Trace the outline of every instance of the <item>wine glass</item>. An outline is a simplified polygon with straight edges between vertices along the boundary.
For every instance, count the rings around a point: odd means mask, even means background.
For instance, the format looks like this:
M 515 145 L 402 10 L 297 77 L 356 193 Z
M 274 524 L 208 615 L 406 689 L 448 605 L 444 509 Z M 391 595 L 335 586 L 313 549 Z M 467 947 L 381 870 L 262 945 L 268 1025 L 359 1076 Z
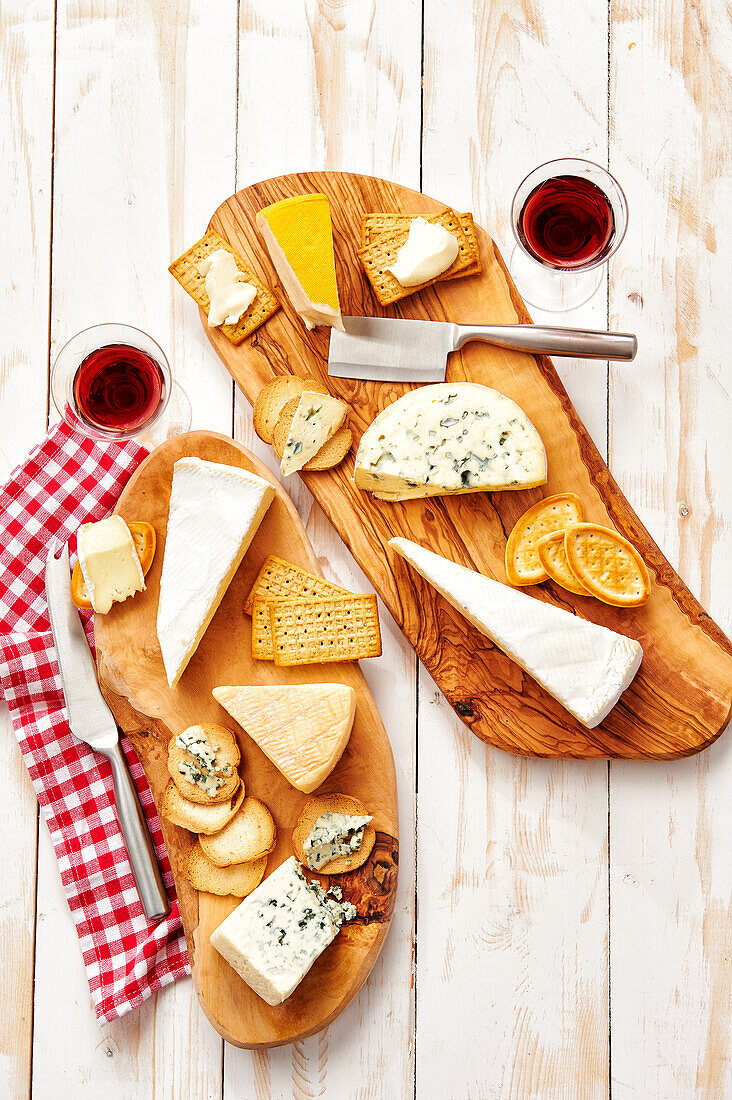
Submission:
M 566 311 L 582 305 L 594 295 L 603 280 L 604 266 L 617 249 L 625 236 L 628 219 L 627 201 L 621 187 L 611 174 L 597 164 L 578 158 L 559 158 L 535 168 L 520 184 L 514 196 L 511 209 L 511 225 L 517 242 L 510 259 L 509 269 L 519 291 L 527 303 L 551 311 Z
M 96 439 L 121 441 L 136 438 L 149 445 L 156 445 L 165 438 L 188 431 L 191 423 L 191 407 L 185 391 L 173 380 L 168 360 L 159 344 L 143 331 L 130 325 L 107 323 L 86 328 L 71 338 L 58 353 L 51 372 L 51 396 L 55 407 L 66 422 L 81 433 Z M 166 414 L 174 391 L 176 415 Z

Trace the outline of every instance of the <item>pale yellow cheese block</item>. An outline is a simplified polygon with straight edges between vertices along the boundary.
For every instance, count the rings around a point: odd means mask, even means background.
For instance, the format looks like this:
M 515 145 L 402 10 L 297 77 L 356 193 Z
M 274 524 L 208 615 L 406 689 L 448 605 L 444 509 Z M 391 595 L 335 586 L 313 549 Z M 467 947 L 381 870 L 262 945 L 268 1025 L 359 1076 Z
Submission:
M 224 686 L 213 689 L 213 696 L 244 729 L 293 787 L 305 793 L 314 791 L 331 772 L 340 758 L 349 739 L 355 714 L 355 693 L 351 687 L 338 684 L 315 684 L 309 685 L 259 687 L 239 686 Z

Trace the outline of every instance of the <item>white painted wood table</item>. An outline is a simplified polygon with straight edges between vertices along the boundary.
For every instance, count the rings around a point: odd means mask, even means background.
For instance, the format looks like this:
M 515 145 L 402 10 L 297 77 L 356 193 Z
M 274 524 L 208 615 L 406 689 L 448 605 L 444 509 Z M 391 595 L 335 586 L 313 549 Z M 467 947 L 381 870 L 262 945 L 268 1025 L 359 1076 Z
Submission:
M 49 363 L 68 335 L 97 320 L 129 320 L 159 338 L 194 403 L 194 425 L 233 434 L 273 464 L 252 433 L 250 410 L 208 344 L 191 303 L 167 274 L 167 263 L 202 232 L 213 209 L 236 188 L 277 173 L 309 168 L 344 168 L 389 177 L 474 212 L 506 251 L 511 248 L 507 213 L 515 185 L 531 167 L 556 155 L 587 155 L 614 170 L 629 195 L 630 229 L 604 287 L 570 322 L 637 330 L 641 350 L 633 367 L 556 361 L 570 394 L 629 500 L 692 589 L 729 634 L 731 618 L 730 264 L 730 26 L 724 0 L 471 0 L 166 0 L 0 0 L 0 198 L 3 271 L 0 450 L 4 474 L 47 428 Z M 255 1054 L 225 1046 L 199 1011 L 190 981 L 181 982 L 120 1022 L 98 1030 L 48 836 L 7 720 L 0 757 L 0 1097 L 40 1100 L 190 1098 L 530 1098 L 731 1098 L 732 924 L 730 920 L 732 740 L 727 735 L 700 757 L 673 764 L 556 763 L 517 759 L 486 748 L 458 722 L 383 610 L 384 657 L 363 665 L 391 737 L 398 770 L 402 851 L 398 905 L 386 948 L 359 997 L 327 1031 L 296 1046 Z M 302 486 L 294 494 L 326 574 L 348 587 L 365 588 L 365 580 Z

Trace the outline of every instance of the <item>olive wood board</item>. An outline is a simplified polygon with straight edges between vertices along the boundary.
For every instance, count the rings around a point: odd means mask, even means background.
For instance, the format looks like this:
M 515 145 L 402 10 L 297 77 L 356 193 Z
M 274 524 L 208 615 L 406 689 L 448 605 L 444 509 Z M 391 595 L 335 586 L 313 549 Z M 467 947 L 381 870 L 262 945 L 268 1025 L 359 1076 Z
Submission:
M 622 494 L 580 420 L 549 358 L 470 342 L 448 359 L 447 381 L 473 381 L 491 386 L 515 400 L 539 430 L 548 454 L 549 482 L 539 489 L 451 496 L 394 503 L 378 501 L 353 485 L 354 456 L 361 435 L 378 413 L 413 386 L 328 377 L 327 368 L 329 329 L 321 326 L 309 333 L 287 299 L 256 226 L 256 212 L 265 205 L 293 195 L 320 191 L 330 199 L 340 300 L 344 315 L 383 315 L 471 323 L 527 323 L 529 315 L 489 234 L 476 226 L 483 269 L 480 275 L 436 284 L 385 309 L 378 305 L 357 260 L 362 213 L 401 212 L 431 216 L 448 204 L 382 179 L 355 174 L 328 172 L 282 176 L 249 186 L 223 202 L 208 225 L 231 243 L 275 291 L 284 307 L 247 341 L 235 348 L 200 315 L 213 346 L 251 403 L 268 380 L 286 373 L 317 378 L 350 406 L 349 424 L 355 436 L 353 451 L 337 469 L 300 475 L 371 581 L 424 664 L 461 719 L 485 742 L 513 753 L 546 757 L 666 759 L 694 754 L 714 741 L 727 724 L 732 706 L 732 645 L 671 567 Z M 392 536 L 403 536 L 505 583 L 504 554 L 507 535 L 520 515 L 541 497 L 567 490 L 576 493 L 583 502 L 587 520 L 614 527 L 639 547 L 651 574 L 651 598 L 643 608 L 619 609 L 569 592 L 550 582 L 524 591 L 640 641 L 645 655 L 638 675 L 603 723 L 589 731 L 479 632 L 386 545 Z M 643 371 L 643 348 L 635 362 L 614 369 Z M 604 368 L 592 365 L 604 390 Z
M 272 552 L 312 572 L 321 573 L 302 524 L 287 494 L 258 459 L 233 440 L 207 432 L 195 432 L 166 441 L 145 459 L 124 489 L 115 510 L 126 519 L 147 521 L 156 528 L 158 549 L 143 592 L 94 620 L 101 687 L 119 725 L 130 739 L 147 775 L 158 810 L 168 781 L 167 748 L 170 737 L 197 722 L 216 722 L 235 730 L 239 740 L 246 793 L 260 798 L 271 810 L 277 829 L 277 844 L 267 863 L 267 875 L 293 853 L 291 835 L 304 804 L 311 797 L 294 789 L 255 744 L 212 697 L 215 685 L 340 683 L 352 686 L 358 700 L 352 734 L 339 763 L 315 793 L 343 792 L 360 798 L 373 816 L 378 840 L 367 864 L 345 875 L 316 876 L 324 886 L 338 884 L 358 909 L 358 919 L 344 926 L 293 994 L 280 1006 L 270 1006 L 256 995 L 209 943 L 210 934 L 239 903 L 238 899 L 195 891 L 182 872 L 195 836 L 161 817 L 199 1000 L 211 1023 L 229 1043 L 254 1049 L 291 1043 L 323 1028 L 341 1012 L 362 986 L 379 953 L 388 929 L 395 898 L 398 859 L 396 779 L 391 749 L 381 718 L 358 665 L 345 663 L 282 668 L 251 658 L 251 621 L 243 612 L 244 601 L 266 557 Z M 178 458 L 189 455 L 244 468 L 273 483 L 278 491 L 222 602 L 176 689 L 168 689 L 156 633 L 156 618 L 173 464 Z

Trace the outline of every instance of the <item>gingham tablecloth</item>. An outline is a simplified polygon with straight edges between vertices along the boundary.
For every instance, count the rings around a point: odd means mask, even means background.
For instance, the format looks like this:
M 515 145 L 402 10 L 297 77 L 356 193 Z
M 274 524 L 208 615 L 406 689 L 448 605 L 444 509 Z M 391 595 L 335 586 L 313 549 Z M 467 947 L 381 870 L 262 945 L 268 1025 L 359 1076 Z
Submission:
M 147 920 L 140 903 L 115 812 L 109 763 L 73 738 L 69 730 L 45 599 L 44 573 L 48 544 L 52 536 L 73 540 L 80 522 L 101 518 L 112 509 L 125 483 L 147 452 L 136 443 L 100 443 L 81 436 L 63 422 L 53 428 L 0 490 L 0 687 L 7 701 L 16 735 L 53 842 L 68 903 L 77 930 L 94 1006 L 99 1021 L 111 1020 L 140 1005 L 153 992 L 190 972 L 173 882 L 158 818 L 142 768 L 123 737 L 123 747 L 151 829 L 171 904 L 170 915 L 156 924 Z M 82 614 L 88 641 L 93 644 L 92 615 Z

